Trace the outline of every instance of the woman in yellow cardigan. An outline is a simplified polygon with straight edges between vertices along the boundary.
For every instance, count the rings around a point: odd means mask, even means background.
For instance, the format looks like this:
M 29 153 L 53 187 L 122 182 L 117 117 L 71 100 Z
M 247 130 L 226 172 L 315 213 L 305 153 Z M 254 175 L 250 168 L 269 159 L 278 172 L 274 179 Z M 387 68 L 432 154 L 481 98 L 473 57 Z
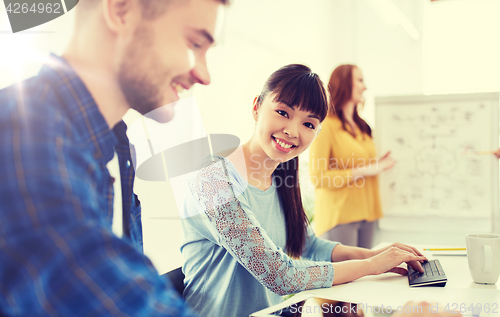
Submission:
M 314 220 L 316 228 L 316 234 L 326 239 L 337 241 L 347 245 L 371 248 L 377 220 L 382 217 L 377 175 L 393 167 L 395 162 L 388 153 L 378 160 L 369 125 L 359 116 L 357 106 L 363 101 L 363 93 L 366 89 L 360 69 L 353 65 L 341 65 L 336 68 L 331 75 L 328 87 L 331 96 L 328 117 L 322 122 L 321 132 L 310 148 L 309 168 L 316 195 L 316 206 Z

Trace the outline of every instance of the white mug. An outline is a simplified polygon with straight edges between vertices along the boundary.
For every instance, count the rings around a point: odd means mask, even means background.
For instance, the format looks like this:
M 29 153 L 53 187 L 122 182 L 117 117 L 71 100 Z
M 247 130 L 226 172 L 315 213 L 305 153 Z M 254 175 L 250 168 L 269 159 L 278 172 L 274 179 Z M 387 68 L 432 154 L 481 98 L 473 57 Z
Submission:
M 467 254 L 470 272 L 473 280 L 479 284 L 495 284 L 499 278 L 500 272 L 500 235 L 496 234 L 467 234 L 466 238 Z

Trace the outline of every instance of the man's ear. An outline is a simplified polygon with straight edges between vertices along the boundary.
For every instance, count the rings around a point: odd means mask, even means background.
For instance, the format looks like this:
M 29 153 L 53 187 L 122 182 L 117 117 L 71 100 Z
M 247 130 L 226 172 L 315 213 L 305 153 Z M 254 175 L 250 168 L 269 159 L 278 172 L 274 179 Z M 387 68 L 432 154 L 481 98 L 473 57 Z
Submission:
M 258 112 L 260 108 L 260 101 L 259 96 L 257 96 L 254 98 L 253 105 L 252 114 L 255 121 L 257 121 L 258 116 Z
M 138 0 L 102 0 L 103 12 L 104 19 L 106 24 L 112 33 L 121 33 L 129 31 L 134 30 L 139 23 L 142 18 L 141 13 L 141 8 Z

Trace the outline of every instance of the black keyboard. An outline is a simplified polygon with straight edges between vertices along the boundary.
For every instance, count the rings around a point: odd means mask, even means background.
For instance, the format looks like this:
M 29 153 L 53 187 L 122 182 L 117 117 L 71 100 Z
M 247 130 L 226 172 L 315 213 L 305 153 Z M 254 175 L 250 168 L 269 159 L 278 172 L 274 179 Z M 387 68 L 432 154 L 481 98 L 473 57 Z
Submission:
M 430 261 L 423 263 L 422 266 L 424 270 L 424 273 L 421 273 L 408 266 L 408 279 L 410 287 L 429 286 L 434 286 L 443 287 L 446 285 L 447 279 L 443 269 L 442 268 L 439 260 L 430 260 Z

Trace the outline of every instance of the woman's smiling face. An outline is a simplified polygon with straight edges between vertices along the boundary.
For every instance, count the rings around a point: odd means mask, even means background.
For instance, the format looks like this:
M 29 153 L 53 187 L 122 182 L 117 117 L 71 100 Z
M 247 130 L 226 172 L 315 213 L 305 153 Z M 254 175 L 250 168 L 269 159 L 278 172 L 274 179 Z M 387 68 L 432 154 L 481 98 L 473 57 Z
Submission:
M 320 119 L 311 112 L 300 110 L 298 106 L 294 105 L 288 105 L 282 102 L 277 101 L 274 94 L 267 94 L 259 104 L 257 97 L 254 103 L 253 114 L 256 121 L 256 128 L 254 136 L 267 156 L 274 161 L 279 162 L 284 162 L 294 158 L 305 151 L 310 145 L 316 136 L 320 125 Z

